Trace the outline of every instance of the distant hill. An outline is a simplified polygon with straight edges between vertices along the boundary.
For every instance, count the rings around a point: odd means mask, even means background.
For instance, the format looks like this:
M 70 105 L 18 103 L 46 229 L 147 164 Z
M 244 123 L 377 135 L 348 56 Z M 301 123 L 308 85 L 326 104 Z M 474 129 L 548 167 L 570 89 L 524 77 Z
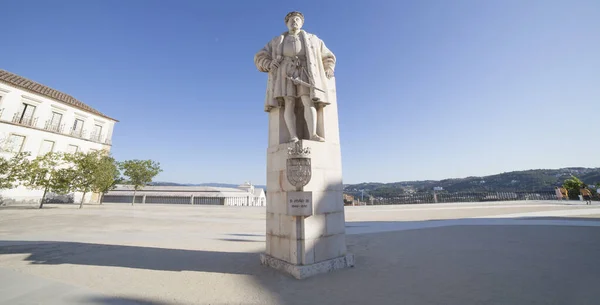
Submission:
M 236 188 L 240 185 L 238 184 L 232 184 L 216 183 L 212 183 L 190 184 L 185 184 L 170 182 L 166 182 L 156 181 L 158 182 L 153 182 L 149 185 L 158 186 L 202 186 L 217 187 L 232 188 Z M 266 186 L 262 185 L 255 185 L 255 188 L 262 188 L 266 190 Z
M 451 192 L 499 192 L 532 191 L 552 191 L 554 187 L 560 185 L 573 174 L 587 184 L 600 183 L 600 168 L 592 168 L 574 167 L 572 168 L 550 169 L 540 169 L 521 171 L 516 171 L 481 177 L 473 177 L 436 180 L 410 181 L 387 183 L 380 183 L 372 182 L 356 184 L 349 184 L 344 186 L 344 192 L 359 197 L 363 191 L 365 196 L 371 195 L 377 197 L 391 197 L 410 193 L 429 192 L 435 187 L 442 187 L 444 191 Z M 154 182 L 150 185 L 163 186 L 207 186 L 216 187 L 237 188 L 237 184 L 214 183 L 184 184 L 169 182 Z M 255 185 L 256 188 L 266 189 L 266 185 Z
M 360 196 L 364 191 L 364 195 L 371 195 L 377 197 L 389 197 L 408 193 L 429 192 L 435 187 L 442 187 L 444 191 L 453 192 L 499 192 L 506 191 L 510 192 L 517 191 L 551 191 L 556 186 L 560 185 L 573 174 L 587 184 L 594 184 L 600 182 L 600 168 L 577 168 L 543 169 L 510 172 L 481 177 L 472 177 L 452 179 L 416 181 L 409 181 L 389 183 L 365 183 L 345 185 L 344 192 L 356 196 Z

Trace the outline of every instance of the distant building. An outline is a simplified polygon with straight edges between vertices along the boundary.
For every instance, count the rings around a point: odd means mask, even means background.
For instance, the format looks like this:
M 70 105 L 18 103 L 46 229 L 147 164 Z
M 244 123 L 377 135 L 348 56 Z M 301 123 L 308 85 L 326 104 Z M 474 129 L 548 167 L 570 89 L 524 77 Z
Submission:
M 266 206 L 266 197 L 264 189 L 260 188 L 255 188 L 250 182 L 246 182 L 243 184 L 238 186 L 238 189 L 244 190 L 251 194 L 255 194 L 252 198 L 250 206 Z
M 0 69 L 0 157 L 9 158 L 17 152 L 31 152 L 32 158 L 51 152 L 87 152 L 93 150 L 101 150 L 110 151 L 114 125 L 117 121 L 69 95 L 7 71 Z M 11 190 L 2 190 L 0 194 L 4 201 L 29 202 L 39 201 L 43 193 L 43 190 L 29 190 L 21 186 Z M 98 194 L 88 194 L 85 201 L 98 201 Z M 80 201 L 82 193 L 74 193 L 74 200 Z
M 201 205 L 249 206 L 266 206 L 266 197 L 263 188 L 255 188 L 251 183 L 245 183 L 236 188 L 232 188 L 201 186 L 147 186 L 136 192 L 135 204 L 178 204 Z M 118 185 L 116 189 L 109 192 L 102 197 L 102 202 L 111 203 L 132 203 L 134 191 L 133 186 L 127 185 Z

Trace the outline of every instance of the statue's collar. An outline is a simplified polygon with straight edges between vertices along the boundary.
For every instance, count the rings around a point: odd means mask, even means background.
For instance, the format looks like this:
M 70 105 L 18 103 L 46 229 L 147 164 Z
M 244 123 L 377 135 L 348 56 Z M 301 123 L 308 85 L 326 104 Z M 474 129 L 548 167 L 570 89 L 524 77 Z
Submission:
M 305 32 L 305 31 L 301 29 L 302 30 L 298 31 L 298 36 L 303 36 Z M 282 34 L 284 36 L 290 35 L 289 31 L 287 31 Z

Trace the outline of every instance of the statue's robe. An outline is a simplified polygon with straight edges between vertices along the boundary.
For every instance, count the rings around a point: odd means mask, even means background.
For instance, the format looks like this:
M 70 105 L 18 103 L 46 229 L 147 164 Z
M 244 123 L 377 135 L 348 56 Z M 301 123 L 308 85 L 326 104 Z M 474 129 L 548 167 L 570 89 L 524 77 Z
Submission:
M 306 63 L 306 71 L 308 75 L 308 82 L 318 88 L 326 92 L 319 91 L 312 88 L 310 90 L 310 96 L 313 101 L 321 103 L 325 105 L 335 102 L 335 98 L 329 98 L 328 93 L 332 91 L 335 92 L 335 81 L 328 81 L 325 73 L 325 69 L 329 69 L 334 70 L 336 61 L 334 54 L 325 46 L 324 42 L 315 35 L 302 30 L 298 33 L 305 49 Z M 265 105 L 265 111 L 269 112 L 272 108 L 281 106 L 284 102 L 278 96 L 276 88 L 283 88 L 288 80 L 280 76 L 274 71 L 269 73 L 270 64 L 274 59 L 279 60 L 283 58 L 283 42 L 285 37 L 288 33 L 286 32 L 274 38 L 262 49 L 255 55 L 254 60 L 257 69 L 262 72 L 269 72 L 268 78 Z

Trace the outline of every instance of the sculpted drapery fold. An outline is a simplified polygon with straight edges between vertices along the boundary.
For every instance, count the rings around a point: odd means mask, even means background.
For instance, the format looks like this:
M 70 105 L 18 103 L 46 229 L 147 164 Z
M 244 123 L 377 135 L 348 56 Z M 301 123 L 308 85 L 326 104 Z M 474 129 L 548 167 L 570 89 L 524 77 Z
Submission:
M 331 103 L 333 99 L 329 99 L 328 94 L 331 90 L 335 91 L 335 82 L 328 79 L 326 75 L 327 70 L 335 71 L 336 57 L 325 45 L 323 41 L 313 34 L 308 33 L 301 30 L 299 34 L 306 49 L 306 68 L 310 84 L 326 92 L 311 89 L 310 91 L 312 100 L 322 103 L 326 105 Z M 287 32 L 274 38 L 262 49 L 254 56 L 254 63 L 259 71 L 269 73 L 265 103 L 265 111 L 269 112 L 272 108 L 281 106 L 282 101 L 275 96 L 275 88 L 280 85 L 283 80 L 277 77 L 277 74 L 270 70 L 271 64 L 274 59 L 281 60 L 282 56 L 282 45 Z

